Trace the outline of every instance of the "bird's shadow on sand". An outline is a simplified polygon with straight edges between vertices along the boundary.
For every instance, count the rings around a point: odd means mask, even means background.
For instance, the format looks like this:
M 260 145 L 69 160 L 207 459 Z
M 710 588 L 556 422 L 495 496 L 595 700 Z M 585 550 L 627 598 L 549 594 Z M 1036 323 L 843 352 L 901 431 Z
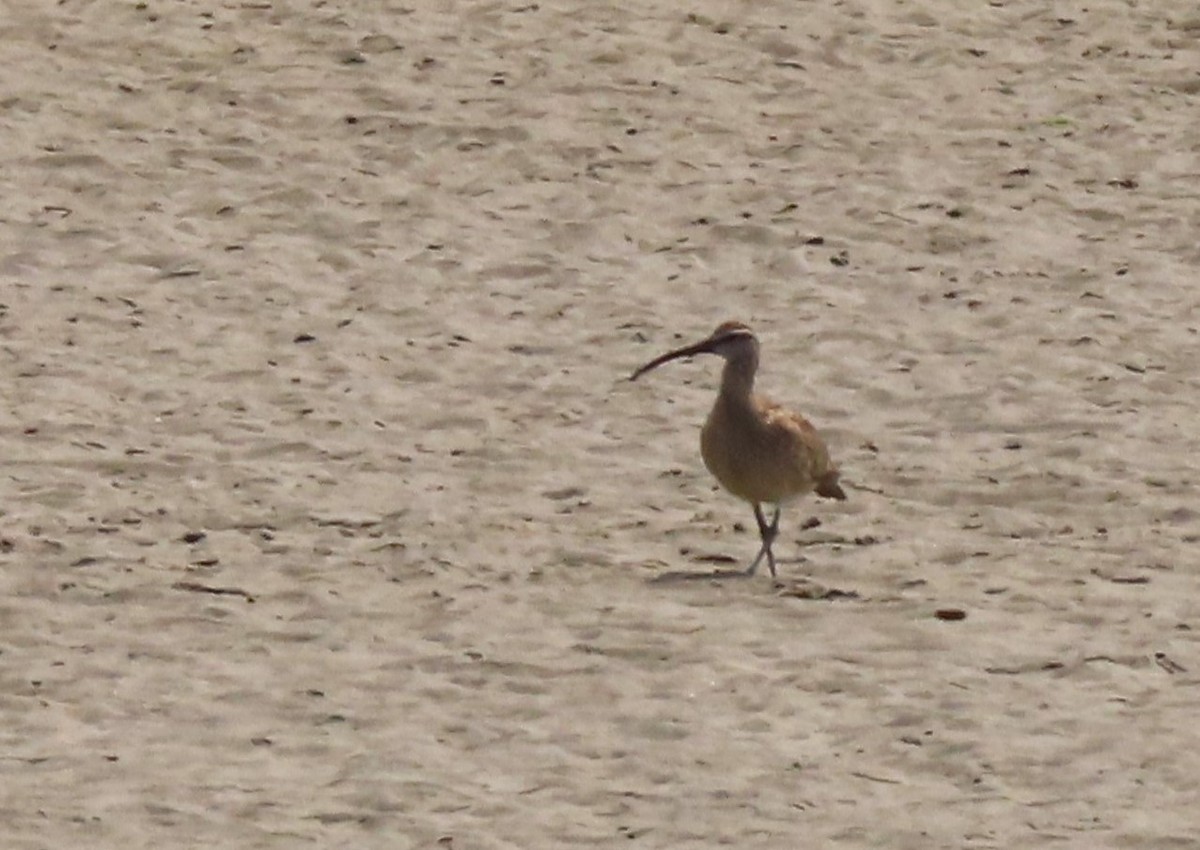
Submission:
M 744 570 L 719 570 L 680 570 L 663 573 L 647 580 L 647 584 L 668 584 L 692 581 L 713 580 L 725 580 L 750 579 L 755 577 Z
M 770 586 L 778 596 L 810 600 L 865 600 L 858 591 L 826 587 L 804 576 L 794 580 L 781 580 L 772 576 Z M 685 570 L 667 572 L 646 580 L 647 584 L 655 585 L 666 584 L 675 584 L 698 581 L 719 581 L 756 578 L 744 570 Z

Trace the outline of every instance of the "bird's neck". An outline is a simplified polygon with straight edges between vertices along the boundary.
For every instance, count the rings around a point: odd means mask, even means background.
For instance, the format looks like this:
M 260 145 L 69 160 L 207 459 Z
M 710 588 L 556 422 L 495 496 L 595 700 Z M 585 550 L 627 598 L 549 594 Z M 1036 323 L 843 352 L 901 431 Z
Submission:
M 733 357 L 727 360 L 724 366 L 720 391 L 720 396 L 725 403 L 742 404 L 749 404 L 752 398 L 755 376 L 758 365 L 756 356 Z

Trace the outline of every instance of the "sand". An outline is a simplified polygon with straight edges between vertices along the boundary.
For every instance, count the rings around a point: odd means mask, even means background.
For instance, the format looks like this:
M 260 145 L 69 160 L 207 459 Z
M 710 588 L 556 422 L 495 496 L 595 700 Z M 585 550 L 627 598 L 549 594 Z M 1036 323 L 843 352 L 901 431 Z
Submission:
M 745 848 L 1194 848 L 1200 841 L 1197 345 L 1200 251 L 1200 20 L 1186 3 L 903 2 L 376 2 L 273 0 L 25 3 L 0 14 L 3 225 L 0 229 L 4 492 L 0 553 L 0 829 L 4 848 Z M 750 322 L 763 341 L 762 389 L 813 419 L 844 469 L 849 502 L 798 502 L 784 514 L 779 580 L 660 580 L 747 563 L 758 546 L 749 509 L 715 487 L 698 457 L 698 431 L 720 373 L 714 360 L 674 363 L 630 385 L 631 368 L 729 318 Z

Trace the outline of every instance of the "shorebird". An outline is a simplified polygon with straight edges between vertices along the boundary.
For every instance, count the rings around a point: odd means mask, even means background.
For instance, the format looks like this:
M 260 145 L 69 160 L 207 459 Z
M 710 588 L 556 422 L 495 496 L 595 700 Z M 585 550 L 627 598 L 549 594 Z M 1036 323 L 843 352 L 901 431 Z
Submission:
M 719 395 L 701 430 L 701 454 L 707 468 L 726 490 L 751 504 L 760 533 L 761 549 L 744 573 L 753 575 L 765 556 L 772 577 L 777 574 L 772 545 L 777 536 L 782 504 L 813 491 L 826 498 L 847 499 L 839 483 L 839 468 L 832 462 L 824 442 L 808 420 L 754 392 L 754 382 L 759 363 L 759 342 L 748 326 L 737 321 L 725 321 L 705 340 L 665 353 L 642 366 L 629 377 L 631 381 L 666 362 L 703 353 L 716 354 L 725 360 Z M 768 525 L 761 505 L 774 504 L 773 518 Z

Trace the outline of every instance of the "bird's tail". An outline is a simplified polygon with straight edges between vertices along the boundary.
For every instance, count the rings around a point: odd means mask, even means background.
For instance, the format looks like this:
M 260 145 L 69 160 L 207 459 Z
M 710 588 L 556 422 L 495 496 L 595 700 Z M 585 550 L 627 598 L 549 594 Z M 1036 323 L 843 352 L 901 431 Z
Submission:
M 819 496 L 839 500 L 846 500 L 847 497 L 839 482 L 839 472 L 836 470 L 831 470 L 824 475 L 819 481 L 816 488 L 816 492 Z

